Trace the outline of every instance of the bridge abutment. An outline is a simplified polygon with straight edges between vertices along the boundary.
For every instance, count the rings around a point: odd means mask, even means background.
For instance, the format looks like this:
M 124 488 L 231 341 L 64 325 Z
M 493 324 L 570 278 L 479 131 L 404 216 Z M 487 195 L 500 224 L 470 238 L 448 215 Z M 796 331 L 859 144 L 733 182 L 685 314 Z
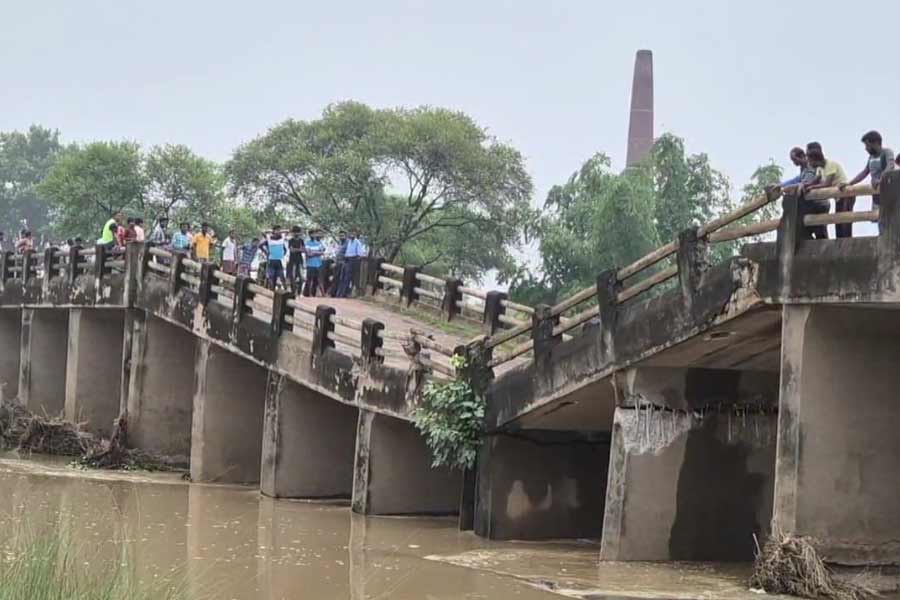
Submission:
M 197 342 L 195 365 L 190 471 L 192 481 L 227 483 L 256 483 L 260 481 L 260 459 L 262 450 L 263 424 L 267 371 L 254 363 L 238 356 L 227 350 L 202 339 Z
M 30 411 L 36 414 L 58 416 L 63 414 L 65 406 L 66 386 L 66 371 L 68 340 L 68 321 L 69 313 L 68 309 L 24 308 L 22 312 L 19 388 L 18 392 L 20 403 Z
M 602 533 L 607 467 L 610 445 L 608 436 L 573 432 L 537 430 L 523 430 L 514 434 L 498 433 L 486 438 L 479 453 L 474 529 L 478 535 L 492 539 L 516 539 L 525 540 L 575 538 L 600 538 Z
M 431 454 L 422 437 L 412 424 L 403 420 L 361 409 L 359 416 L 353 484 L 352 508 L 355 513 L 373 515 L 426 514 L 458 514 L 463 473 L 443 467 L 431 468 Z
M 761 541 L 768 533 L 771 514 L 776 431 L 775 401 L 778 387 L 777 374 L 767 373 L 694 369 L 630 369 L 617 384 L 619 398 L 614 417 L 601 551 L 604 560 L 752 560 L 755 534 Z
M 900 313 L 892 310 L 809 305 L 785 305 L 783 315 L 782 373 L 773 526 L 782 532 L 809 537 L 827 561 L 845 564 L 899 564 L 900 556 L 900 512 L 896 509 L 900 488 L 900 448 L 898 396 L 900 384 Z
M 267 496 L 293 498 L 350 498 L 353 486 L 353 474 L 358 416 L 358 409 L 335 401 L 274 373 L 270 373 L 267 386 L 262 449 L 262 471 L 260 481 L 261 492 Z
M 186 460 L 190 456 L 194 389 L 195 338 L 192 334 L 155 317 L 132 319 L 130 377 L 127 409 L 129 424 L 129 444 L 134 447 L 175 457 L 182 457 Z
M 125 319 L 124 310 L 106 309 L 101 310 L 76 308 L 70 311 L 68 325 L 68 347 L 65 380 L 65 418 L 73 422 L 85 422 L 90 431 L 109 437 L 112 431 L 114 422 L 120 413 L 123 345 Z
M 9 400 L 17 398 L 18 394 L 21 349 L 22 319 L 22 310 L 17 308 L 0 308 L 0 346 L 3 350 L 0 354 L 0 397 Z

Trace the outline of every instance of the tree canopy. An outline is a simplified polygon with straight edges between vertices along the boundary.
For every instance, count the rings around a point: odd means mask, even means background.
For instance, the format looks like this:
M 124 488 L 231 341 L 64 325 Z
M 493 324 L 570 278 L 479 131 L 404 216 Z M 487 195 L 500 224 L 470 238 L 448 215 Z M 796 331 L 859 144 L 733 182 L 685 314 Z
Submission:
M 262 206 L 287 206 L 306 222 L 332 232 L 355 227 L 366 233 L 371 250 L 392 261 L 407 256 L 421 257 L 423 263 L 446 265 L 448 271 L 480 278 L 487 270 L 507 268 L 511 261 L 510 250 L 520 243 L 535 215 L 530 205 L 532 184 L 519 151 L 497 140 L 463 113 L 432 107 L 376 110 L 352 101 L 329 106 L 317 121 L 288 120 L 273 127 L 267 133 L 240 147 L 225 168 L 234 194 Z M 478 243 L 467 248 L 459 243 Z
M 680 231 L 704 223 L 734 207 L 727 177 L 712 167 L 706 154 L 687 155 L 681 138 L 665 133 L 655 143 L 649 155 L 641 164 L 619 173 L 612 170 L 609 158 L 601 153 L 593 156 L 563 184 L 552 187 L 545 202 L 545 213 L 539 225 L 540 276 L 521 270 L 510 284 L 514 297 L 523 302 L 551 302 L 591 285 L 602 271 L 631 263 L 660 245 L 676 239 Z M 749 184 L 743 188 L 743 201 L 762 193 L 766 185 L 777 183 L 781 176 L 781 169 L 772 162 L 757 169 Z M 716 250 L 723 256 L 734 251 L 735 244 L 721 246 Z M 769 213 L 761 212 L 744 218 L 749 221 L 769 217 Z
M 38 190 L 37 186 L 46 176 L 62 149 L 59 139 L 59 132 L 36 125 L 32 125 L 27 132 L 0 132 L 0 231 L 16 231 L 26 226 L 34 230 L 42 230 L 48 228 L 50 216 L 46 199 Z

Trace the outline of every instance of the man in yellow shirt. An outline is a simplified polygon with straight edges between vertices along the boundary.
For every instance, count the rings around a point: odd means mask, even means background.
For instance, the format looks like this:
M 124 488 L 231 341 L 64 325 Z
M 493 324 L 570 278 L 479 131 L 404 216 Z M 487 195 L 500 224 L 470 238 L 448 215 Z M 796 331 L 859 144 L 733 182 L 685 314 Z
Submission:
M 211 248 L 214 242 L 214 238 L 209 231 L 209 225 L 205 222 L 201 224 L 201 228 L 199 233 L 193 236 L 194 253 L 197 260 L 205 261 L 209 261 L 211 257 Z
M 811 183 L 802 187 L 803 192 L 821 188 L 838 187 L 848 182 L 847 177 L 842 166 L 834 160 L 826 159 L 820 148 L 811 148 L 807 154 L 810 166 L 817 170 L 817 178 Z M 856 197 L 839 198 L 836 202 L 836 213 L 845 212 L 852 212 L 855 204 Z M 847 238 L 852 237 L 852 223 L 835 224 L 836 238 Z

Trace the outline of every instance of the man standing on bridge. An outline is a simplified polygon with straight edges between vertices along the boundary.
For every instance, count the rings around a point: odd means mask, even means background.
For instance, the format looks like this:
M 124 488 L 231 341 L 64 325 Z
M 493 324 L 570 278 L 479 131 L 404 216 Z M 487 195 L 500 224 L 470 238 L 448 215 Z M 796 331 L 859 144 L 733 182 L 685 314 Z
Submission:
M 872 197 L 872 210 L 880 207 L 880 196 L 879 189 L 881 179 L 884 173 L 895 168 L 895 158 L 894 151 L 883 146 L 882 137 L 879 132 L 873 130 L 866 133 L 861 139 L 869 156 L 866 166 L 860 173 L 847 183 L 840 186 L 842 188 L 858 184 L 870 175 L 871 184 L 875 191 Z
M 795 177 L 782 183 L 782 187 L 797 185 L 804 186 L 813 184 L 817 178 L 816 170 L 810 166 L 806 152 L 800 147 L 793 147 L 790 152 L 790 159 L 793 164 L 800 168 L 800 173 Z M 805 204 L 807 214 L 827 214 L 830 210 L 830 200 L 811 200 L 801 199 Z M 818 225 L 816 226 L 806 226 L 804 230 L 806 239 L 828 239 L 827 225 Z
M 832 187 L 840 187 L 848 181 L 843 167 L 834 160 L 826 159 L 821 149 L 808 146 L 807 156 L 811 167 L 817 168 L 817 178 L 811 185 L 800 185 L 801 194 L 810 190 Z M 852 212 L 855 204 L 856 197 L 839 198 L 836 203 L 836 213 L 845 212 Z M 852 237 L 852 223 L 835 225 L 836 238 L 847 238 Z

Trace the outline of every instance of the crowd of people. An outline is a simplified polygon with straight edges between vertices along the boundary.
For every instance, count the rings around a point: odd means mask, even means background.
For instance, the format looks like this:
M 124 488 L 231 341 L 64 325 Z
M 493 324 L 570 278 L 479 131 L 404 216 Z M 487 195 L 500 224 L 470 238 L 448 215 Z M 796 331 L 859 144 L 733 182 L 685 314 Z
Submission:
M 886 172 L 900 167 L 900 160 L 890 148 L 884 146 L 881 134 L 873 130 L 864 134 L 861 139 L 868 157 L 864 167 L 853 179 L 848 179 L 842 165 L 830 158 L 826 158 L 822 146 L 819 142 L 809 142 L 805 149 L 801 147 L 793 147 L 789 154 L 791 162 L 800 169 L 799 175 L 780 184 L 782 188 L 795 187 L 797 195 L 804 204 L 806 212 L 812 214 L 828 214 L 831 209 L 831 201 L 826 199 L 806 199 L 807 192 L 826 187 L 836 187 L 842 190 L 862 182 L 868 177 L 875 192 L 872 197 L 872 209 L 877 209 L 880 205 L 880 185 L 882 177 Z M 837 199 L 835 203 L 835 213 L 853 212 L 857 197 L 848 196 Z M 806 237 L 810 239 L 828 239 L 828 232 L 826 224 L 805 227 Z M 835 233 L 837 238 L 852 237 L 853 223 L 835 224 Z

